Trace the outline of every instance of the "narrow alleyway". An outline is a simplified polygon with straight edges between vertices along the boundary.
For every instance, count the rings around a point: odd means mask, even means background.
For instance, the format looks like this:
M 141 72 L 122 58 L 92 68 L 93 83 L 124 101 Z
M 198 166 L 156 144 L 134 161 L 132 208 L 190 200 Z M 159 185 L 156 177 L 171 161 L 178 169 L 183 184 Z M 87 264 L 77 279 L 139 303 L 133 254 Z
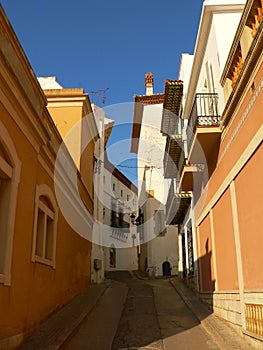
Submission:
M 164 279 L 150 280 L 142 280 L 130 275 L 128 272 L 116 272 L 109 275 L 112 281 L 109 287 L 97 306 L 82 324 L 67 343 L 63 347 L 64 350 L 93 350 L 154 349 L 159 350 L 192 349 L 201 350 L 220 349 L 205 331 L 168 280 Z

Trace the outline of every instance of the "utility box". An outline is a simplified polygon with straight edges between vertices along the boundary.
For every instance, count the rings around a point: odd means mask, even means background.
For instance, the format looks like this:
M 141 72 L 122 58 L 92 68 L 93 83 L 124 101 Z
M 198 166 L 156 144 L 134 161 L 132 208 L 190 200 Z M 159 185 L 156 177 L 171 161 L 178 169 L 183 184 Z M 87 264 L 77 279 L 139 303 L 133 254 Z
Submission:
M 102 268 L 102 260 L 100 259 L 94 259 L 94 269 L 97 270 L 101 270 Z

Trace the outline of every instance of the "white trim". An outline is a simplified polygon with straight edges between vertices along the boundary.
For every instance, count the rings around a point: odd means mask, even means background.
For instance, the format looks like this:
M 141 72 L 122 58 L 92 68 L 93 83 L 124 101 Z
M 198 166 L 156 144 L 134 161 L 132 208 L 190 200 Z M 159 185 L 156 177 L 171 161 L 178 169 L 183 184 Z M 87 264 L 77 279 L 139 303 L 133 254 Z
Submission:
M 213 213 L 213 209 L 211 209 L 209 213 L 210 225 L 211 238 L 212 248 L 212 253 L 213 267 L 215 282 L 215 291 L 219 290 L 218 289 L 218 280 L 217 267 L 216 250 L 215 238 L 214 227 Z
M 238 279 L 239 287 L 240 301 L 240 305 L 242 324 L 243 329 L 247 328 L 246 327 L 244 303 L 244 291 L 243 270 L 241 251 L 241 248 L 239 230 L 239 224 L 237 207 L 236 194 L 234 181 L 233 180 L 230 184 L 230 188 L 231 204 L 233 216 L 233 223 L 234 233 L 235 245 L 236 253 L 237 265 Z
M 9 209 L 7 215 L 8 219 L 7 228 L 7 234 L 8 236 L 6 248 L 6 254 L 4 266 L 4 274 L 0 276 L 0 283 L 4 283 L 6 285 L 11 285 L 11 266 L 12 258 L 13 244 L 15 225 L 16 211 L 18 190 L 18 186 L 20 181 L 21 169 L 22 164 L 17 154 L 15 146 L 4 124 L 0 120 L 0 141 L 3 145 L 10 159 L 12 167 L 11 189 L 10 196 L 10 200 Z
M 198 259 L 198 268 L 199 276 L 197 276 L 200 281 L 199 288 L 199 293 L 202 293 L 203 291 L 202 274 L 201 256 L 200 237 L 200 229 L 199 225 L 196 229 L 197 240 L 198 242 L 197 241 Z
M 52 179 L 54 175 L 53 168 L 49 167 L 43 156 L 44 155 L 38 154 L 38 160 L 41 165 L 46 172 L 50 177 Z
M 8 178 L 12 178 L 13 170 L 11 166 L 0 156 L 0 175 L 2 171 Z
M 31 260 L 34 262 L 39 262 L 53 267 L 54 269 L 56 266 L 56 248 L 57 232 L 58 212 L 58 208 L 55 197 L 52 191 L 49 186 L 45 184 L 37 185 L 36 184 L 35 204 L 34 225 L 33 232 L 33 236 L 32 253 Z M 38 222 L 38 214 L 39 208 L 48 216 L 53 219 L 53 255 L 51 260 L 44 258 L 44 251 L 41 257 L 35 254 L 36 247 L 37 230 Z M 51 203 L 53 211 L 40 201 L 41 196 L 46 197 Z M 46 222 L 45 220 L 44 235 L 46 232 Z M 44 237 L 44 241 L 47 239 Z M 43 247 L 44 250 L 45 243 Z
M 218 161 L 219 165 L 223 159 L 225 154 L 239 132 L 239 131 L 247 119 L 250 115 L 249 111 L 250 112 L 256 103 L 263 88 L 263 80 L 261 76 L 259 83 L 255 89 L 255 91 L 249 102 L 247 103 L 246 107 L 233 131 L 231 132 L 231 136 L 228 141 Z M 233 123 L 236 119 L 236 117 L 241 107 L 244 102 L 244 100 L 249 92 L 251 84 L 255 78 L 258 71 L 254 72 L 254 76 L 252 77 L 248 83 L 246 88 L 243 92 L 241 97 L 239 98 L 239 102 L 236 106 L 231 118 L 228 123 L 226 127 L 223 129 L 221 139 L 221 144 L 227 135 Z
M 263 139 L 263 125 L 262 125 L 244 151 L 221 185 L 210 201 L 206 206 L 199 217 L 196 222 L 196 226 L 200 225 L 200 224 L 216 203 L 221 196 L 225 191 L 236 176 L 241 170 L 247 162 L 257 148 L 261 143 Z
M 0 60 L 0 81 L 2 82 L 0 90 L 0 99 L 2 102 L 4 107 L 8 112 L 16 124 L 36 151 L 39 152 L 39 143 L 38 139 L 45 143 L 46 137 L 46 128 L 42 120 L 40 115 L 36 112 L 33 114 L 29 106 L 24 103 L 21 103 L 21 101 L 25 101 L 21 93 L 18 89 L 14 89 L 14 87 L 10 81 L 9 73 L 6 68 Z M 25 120 L 28 122 L 33 131 L 31 133 L 29 127 L 25 125 Z M 13 93 L 11 100 L 7 97 L 9 93 Z M 16 111 L 19 110 L 19 113 Z

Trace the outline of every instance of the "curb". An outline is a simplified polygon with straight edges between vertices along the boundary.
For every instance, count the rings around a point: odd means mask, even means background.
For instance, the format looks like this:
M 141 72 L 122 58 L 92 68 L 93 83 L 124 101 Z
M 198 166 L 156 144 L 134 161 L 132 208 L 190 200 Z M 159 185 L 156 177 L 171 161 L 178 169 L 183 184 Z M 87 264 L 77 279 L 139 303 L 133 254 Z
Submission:
M 218 332 L 211 323 L 211 318 L 216 317 L 208 312 L 203 311 L 203 313 L 196 309 L 196 308 L 192 303 L 186 296 L 178 285 L 172 280 L 170 280 L 170 282 L 182 299 L 186 305 L 195 317 L 200 323 L 208 334 L 212 337 L 220 348 L 220 349 L 225 350 L 233 350 L 226 346 L 224 339 L 220 336 Z
M 210 311 L 208 309 L 188 287 L 185 286 L 181 289 L 179 284 L 183 282 L 177 282 L 170 279 L 171 284 L 182 299 L 186 305 L 205 330 L 215 342 L 221 350 L 250 350 L 254 349 L 239 334 L 227 324 L 225 320 L 220 318 L 215 315 Z M 190 299 L 192 297 L 193 297 L 198 305 L 193 304 Z M 193 294 L 190 298 L 185 294 L 189 294 Z

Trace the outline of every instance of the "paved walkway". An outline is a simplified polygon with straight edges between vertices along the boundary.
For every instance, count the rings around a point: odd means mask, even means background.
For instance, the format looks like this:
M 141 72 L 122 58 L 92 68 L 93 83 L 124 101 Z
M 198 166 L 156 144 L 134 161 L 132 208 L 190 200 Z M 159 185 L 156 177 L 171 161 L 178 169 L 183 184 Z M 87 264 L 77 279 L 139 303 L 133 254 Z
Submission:
M 68 304 L 55 313 L 49 318 L 43 322 L 39 329 L 32 333 L 20 347 L 19 350 L 51 350 L 60 349 L 62 345 L 72 334 L 80 324 L 81 324 L 102 298 L 104 294 L 111 284 L 107 283 L 104 283 L 100 285 L 94 285 L 90 287 L 82 294 L 76 297 Z
M 108 276 L 112 280 L 106 280 L 106 283 L 88 288 L 86 292 L 79 296 L 44 322 L 40 328 L 30 336 L 20 348 L 22 350 L 132 350 L 185 350 L 219 350 L 249 350 L 253 349 L 223 321 L 210 313 L 203 303 L 199 301 L 191 290 L 189 290 L 178 278 L 152 280 L 133 275 L 126 272 L 117 272 Z

